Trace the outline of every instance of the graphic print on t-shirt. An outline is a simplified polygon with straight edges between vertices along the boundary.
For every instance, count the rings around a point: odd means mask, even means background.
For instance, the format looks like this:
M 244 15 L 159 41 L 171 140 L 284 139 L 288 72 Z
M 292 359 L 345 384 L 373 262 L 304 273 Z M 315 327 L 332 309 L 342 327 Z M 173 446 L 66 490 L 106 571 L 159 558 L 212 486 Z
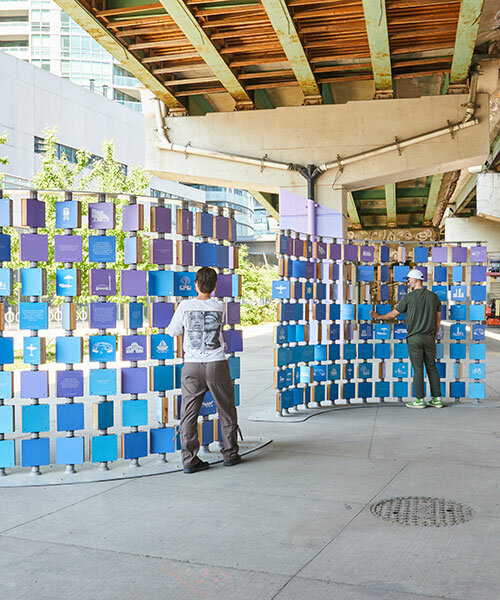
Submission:
M 221 347 L 220 339 L 221 335 L 223 313 L 219 311 L 187 311 L 185 314 L 185 334 L 192 350 L 195 350 L 201 353 L 215 350 Z

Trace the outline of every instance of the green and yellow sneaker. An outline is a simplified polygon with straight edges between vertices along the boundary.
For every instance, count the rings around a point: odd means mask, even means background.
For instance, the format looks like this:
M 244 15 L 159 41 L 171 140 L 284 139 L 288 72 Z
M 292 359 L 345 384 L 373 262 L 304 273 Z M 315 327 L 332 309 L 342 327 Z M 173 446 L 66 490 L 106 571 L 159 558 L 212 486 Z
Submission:
M 406 403 L 406 407 L 411 408 L 417 408 L 421 409 L 426 407 L 425 403 L 423 399 L 417 399 L 413 401 L 412 402 Z
M 429 401 L 428 405 L 432 407 L 439 408 L 443 408 L 443 404 L 441 398 L 433 398 Z

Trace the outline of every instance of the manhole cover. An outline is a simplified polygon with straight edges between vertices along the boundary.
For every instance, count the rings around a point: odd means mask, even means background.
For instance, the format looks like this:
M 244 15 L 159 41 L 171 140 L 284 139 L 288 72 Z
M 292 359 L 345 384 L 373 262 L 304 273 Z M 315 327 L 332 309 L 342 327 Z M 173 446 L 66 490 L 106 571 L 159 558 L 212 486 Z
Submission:
M 374 504 L 369 508 L 372 514 L 385 520 L 405 525 L 440 527 L 450 526 L 464 523 L 469 521 L 474 517 L 475 511 L 469 506 L 447 499 L 427 497 L 399 497 L 383 500 Z

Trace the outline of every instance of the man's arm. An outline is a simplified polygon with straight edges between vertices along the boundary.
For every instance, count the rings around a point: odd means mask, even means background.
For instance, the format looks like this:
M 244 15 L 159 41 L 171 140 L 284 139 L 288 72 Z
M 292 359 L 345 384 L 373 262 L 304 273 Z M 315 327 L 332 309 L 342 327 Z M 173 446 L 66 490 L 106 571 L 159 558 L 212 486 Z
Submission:
M 169 325 L 166 329 L 166 333 L 172 337 L 174 337 L 182 332 L 183 326 L 183 312 L 180 304 L 175 311 L 171 321 Z
M 388 313 L 383 315 L 378 313 L 375 311 L 371 311 L 371 315 L 372 319 L 389 320 L 396 318 L 402 313 L 395 309 L 394 309 Z
M 441 309 L 439 309 L 439 310 L 436 314 L 436 340 L 440 329 L 441 323 L 441 318 L 442 320 L 441 313 Z

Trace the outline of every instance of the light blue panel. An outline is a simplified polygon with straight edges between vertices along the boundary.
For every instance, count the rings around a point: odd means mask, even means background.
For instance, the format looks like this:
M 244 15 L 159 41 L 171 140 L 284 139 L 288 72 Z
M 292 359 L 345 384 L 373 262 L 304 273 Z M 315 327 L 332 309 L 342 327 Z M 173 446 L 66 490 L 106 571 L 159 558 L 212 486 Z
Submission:
M 467 298 L 467 286 L 463 285 L 452 285 L 450 288 L 450 300 L 458 302 L 465 302 Z
M 55 211 L 56 227 L 62 229 L 78 228 L 80 221 L 81 223 L 80 214 L 80 203 L 77 201 L 59 201 L 55 203 Z
M 472 360 L 485 360 L 486 356 L 486 348 L 485 344 L 469 344 L 469 358 Z
M 48 304 L 45 302 L 37 302 L 33 303 L 27 302 L 19 302 L 19 328 L 21 329 L 36 330 L 48 328 Z
M 0 399 L 9 399 L 13 397 L 13 376 L 12 372 L 4 371 L 0 371 Z
M 279 299 L 290 299 L 290 280 L 280 280 L 278 281 L 272 281 L 272 298 Z
M 329 348 L 325 345 L 318 344 L 314 346 L 314 360 L 320 362 L 328 360 L 327 359 L 328 349 Z
M 71 268 L 69 269 L 58 269 L 56 272 L 56 294 L 59 296 L 75 296 L 78 294 L 77 279 L 77 268 Z
M 174 453 L 176 449 L 176 445 L 175 442 L 177 434 L 177 427 L 163 427 L 165 428 L 150 429 L 150 454 L 170 453 Z
M 26 433 L 48 431 L 50 430 L 50 421 L 49 404 L 39 404 L 37 405 L 26 405 L 22 406 L 22 432 Z
M 0 296 L 4 297 L 9 296 L 12 292 L 12 270 L 9 268 L 0 268 Z
M 479 305 L 470 305 L 469 312 L 469 317 L 471 321 L 484 321 L 486 317 L 485 316 L 485 307 L 484 303 Z
M 394 382 L 393 385 L 393 397 L 398 398 L 404 398 L 408 397 L 408 382 L 403 381 L 401 382 Z
M 460 370 L 461 372 L 461 363 L 457 362 L 456 362 L 452 364 L 452 377 L 455 379 L 460 379 L 461 375 Z
M 234 386 L 234 390 L 235 406 L 238 407 L 240 406 L 240 386 L 239 384 L 235 384 Z
M 382 381 L 377 381 L 375 384 L 375 397 L 382 398 L 386 398 L 390 396 L 390 382 Z
M 374 281 L 374 265 L 359 265 L 357 268 L 357 280 L 360 282 L 370 282 Z
M 397 343 L 395 344 L 394 345 L 394 358 L 399 359 L 408 359 L 408 348 L 406 343 Z
M 469 386 L 469 398 L 474 399 L 484 399 L 485 397 L 485 383 L 474 382 L 470 382 L 468 388 Z
M 174 274 L 170 271 L 148 271 L 148 291 L 150 296 L 174 296 Z
M 404 362 L 394 362 L 392 366 L 393 376 L 393 377 L 398 378 L 407 378 L 408 376 L 408 363 Z
M 467 320 L 467 306 L 464 304 L 455 304 L 450 307 L 450 319 L 458 321 Z
M 82 338 L 80 337 L 66 336 L 68 337 L 56 337 L 55 343 L 56 349 L 56 362 L 67 363 L 82 363 Z
M 90 441 L 91 449 L 91 462 L 100 462 L 113 461 L 117 460 L 117 434 L 107 434 L 109 435 L 95 436 L 91 437 Z
M 391 326 L 390 324 L 382 323 L 376 323 L 375 326 L 375 337 L 376 339 L 387 340 L 391 339 Z
M 158 360 L 163 360 L 172 359 L 175 357 L 174 352 L 174 344 L 173 339 L 170 335 L 166 334 L 154 334 L 150 336 L 150 358 Z
M 15 443 L 13 439 L 7 440 L 0 440 L 0 467 L 4 468 L 15 467 Z
M 355 318 L 355 305 L 353 304 L 342 304 L 341 309 L 341 316 L 342 320 L 354 320 Z
M 23 337 L 23 361 L 27 364 L 41 364 L 41 338 L 37 337 Z
M 381 359 L 383 360 L 392 358 L 391 357 L 391 344 L 389 343 L 377 343 L 379 344 L 375 344 L 375 358 L 377 359 Z
M 21 268 L 21 295 L 26 296 L 40 296 L 44 294 L 43 277 L 43 268 Z
M 0 433 L 14 433 L 14 406 L 2 405 L 0 408 Z
M 295 378 L 297 383 L 311 383 L 311 368 L 307 366 L 300 366 L 295 368 L 295 374 L 296 374 Z
M 101 396 L 116 395 L 117 391 L 116 376 L 116 369 L 92 369 L 89 374 L 89 394 L 95 396 Z
M 11 337 L 0 337 L 0 365 L 10 364 L 14 362 L 14 339 Z
M 297 325 L 293 326 L 290 326 L 295 329 L 295 333 L 294 340 L 296 342 L 305 342 L 306 340 L 306 329 L 305 325 Z
M 137 400 L 126 400 L 122 401 L 122 425 L 125 427 L 144 426 L 148 424 L 148 403 L 146 399 L 139 399 Z
M 441 302 L 446 302 L 447 300 L 448 288 L 447 286 L 443 286 L 433 285 L 432 287 L 432 291 L 436 294 Z
M 105 362 L 114 361 L 116 358 L 116 336 L 110 335 L 98 335 L 96 336 L 89 336 L 89 357 L 90 361 Z
M 469 366 L 469 378 L 472 379 L 485 379 L 485 364 L 483 363 L 470 363 Z
M 461 266 L 454 266 L 452 269 L 452 281 L 455 282 L 462 282 L 465 280 L 464 277 L 464 268 Z
M 444 344 L 442 343 L 437 343 L 436 346 L 436 359 L 443 359 L 444 357 Z
M 487 295 L 486 286 L 482 285 L 471 285 L 470 288 L 471 297 L 471 301 L 480 302 L 485 302 L 487 298 Z
M 25 439 L 21 440 L 21 464 L 23 467 L 32 466 L 50 465 L 50 442 L 48 438 L 40 438 L 38 439 Z
M 461 343 L 450 343 L 450 358 L 453 359 L 461 360 L 466 358 L 466 345 Z
M 401 282 L 406 281 L 410 268 L 407 266 L 396 265 L 393 269 L 394 281 L 397 282 Z
M 84 437 L 76 437 L 66 438 L 56 438 L 56 464 L 68 464 L 72 465 L 84 463 Z
M 370 312 L 374 310 L 374 308 L 373 304 L 358 304 L 357 306 L 357 310 L 358 320 L 371 320 L 371 317 Z
M 152 391 L 166 391 L 174 389 L 174 365 L 158 365 L 152 367 Z

